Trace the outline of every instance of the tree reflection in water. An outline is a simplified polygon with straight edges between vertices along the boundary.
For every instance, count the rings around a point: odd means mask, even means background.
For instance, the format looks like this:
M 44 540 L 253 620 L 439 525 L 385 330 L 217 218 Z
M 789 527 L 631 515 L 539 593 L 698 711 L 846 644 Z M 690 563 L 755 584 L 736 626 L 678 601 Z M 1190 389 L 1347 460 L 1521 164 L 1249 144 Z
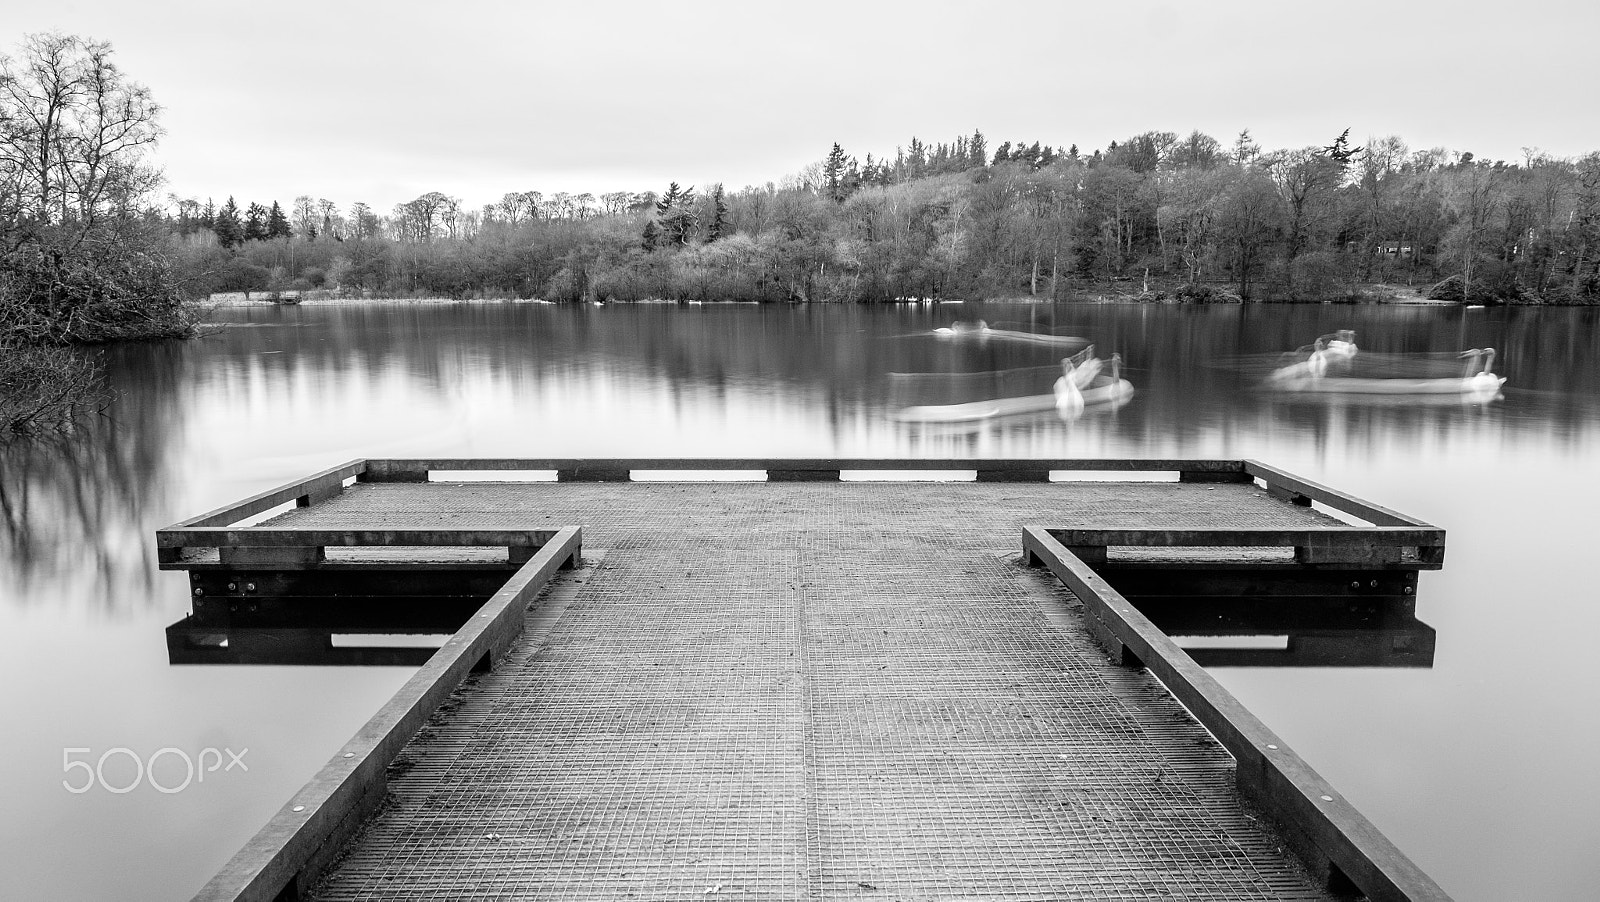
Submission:
M 110 609 L 150 603 L 157 568 L 150 532 L 170 508 L 177 455 L 169 453 L 177 427 L 178 384 L 187 365 L 179 343 L 108 350 L 108 380 L 118 394 L 105 414 L 85 418 L 71 431 L 0 441 L 0 602 L 25 605 L 64 599 L 81 606 Z

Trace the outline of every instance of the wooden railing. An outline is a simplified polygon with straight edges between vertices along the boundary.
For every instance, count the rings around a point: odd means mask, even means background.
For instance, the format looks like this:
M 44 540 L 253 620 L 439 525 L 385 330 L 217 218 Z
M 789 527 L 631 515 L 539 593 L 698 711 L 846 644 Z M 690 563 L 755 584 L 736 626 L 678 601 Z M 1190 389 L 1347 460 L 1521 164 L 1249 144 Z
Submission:
M 1027 526 L 1023 534 L 1023 552 L 1028 564 L 1048 567 L 1083 603 L 1087 627 L 1120 665 L 1147 668 L 1217 739 L 1237 761 L 1236 778 L 1239 791 L 1271 819 L 1287 841 L 1333 892 L 1347 894 L 1355 889 L 1374 902 L 1443 902 L 1450 898 L 1358 811 L 1192 658 L 1047 529 Z M 1116 538 L 1111 544 L 1136 544 L 1137 535 L 1102 533 L 1101 538 Z M 1253 544 L 1261 535 L 1247 536 Z

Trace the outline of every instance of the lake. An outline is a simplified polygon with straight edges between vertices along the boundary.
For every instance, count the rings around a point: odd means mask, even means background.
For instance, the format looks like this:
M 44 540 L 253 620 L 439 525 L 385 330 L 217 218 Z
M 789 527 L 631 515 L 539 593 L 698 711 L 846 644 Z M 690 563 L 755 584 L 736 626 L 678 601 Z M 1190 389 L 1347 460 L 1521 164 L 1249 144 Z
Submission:
M 154 529 L 353 457 L 1253 457 L 1446 528 L 1446 567 L 1421 575 L 1417 617 L 1438 631 L 1433 667 L 1225 667 L 1215 674 L 1458 900 L 1591 900 L 1600 881 L 1599 677 L 1591 561 L 1600 493 L 1600 310 L 1313 306 L 963 305 L 834 306 L 446 304 L 386 302 L 351 306 L 221 308 L 222 331 L 193 341 L 117 347 L 104 351 L 118 398 L 81 434 L 0 445 L 0 677 L 10 689 L 0 707 L 0 872 L 17 898 L 171 898 L 192 895 L 409 675 L 407 668 L 169 666 L 163 629 L 189 611 L 186 576 L 155 569 Z M 1337 329 L 1355 329 L 1362 351 L 1451 368 L 1455 351 L 1494 346 L 1504 397 L 1484 404 L 1285 397 L 1259 388 L 1280 354 Z M 998 383 L 1048 395 L 1062 346 L 971 337 L 935 338 L 932 329 L 984 319 L 992 328 L 1085 337 L 1120 357 L 1137 394 L 1124 406 L 1066 419 L 1050 413 L 952 423 L 901 422 L 894 414 L 906 405 L 962 401 Z

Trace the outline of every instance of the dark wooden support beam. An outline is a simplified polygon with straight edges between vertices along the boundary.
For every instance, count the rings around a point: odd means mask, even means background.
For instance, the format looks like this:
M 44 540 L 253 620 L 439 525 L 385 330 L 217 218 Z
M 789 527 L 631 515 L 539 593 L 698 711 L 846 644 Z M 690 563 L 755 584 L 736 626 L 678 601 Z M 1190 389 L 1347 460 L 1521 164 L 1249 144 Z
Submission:
M 1049 482 L 1051 477 L 1050 469 L 1030 468 L 1004 469 L 979 467 L 976 472 L 976 482 Z
M 1252 477 L 1240 470 L 1201 470 L 1181 469 L 1179 473 L 1179 483 L 1244 483 L 1253 481 Z
M 769 468 L 766 470 L 768 482 L 836 482 L 840 480 L 840 470 L 828 468 L 816 469 L 781 469 Z
M 365 472 L 358 476 L 358 481 L 367 482 L 427 482 L 430 468 L 425 462 L 386 460 L 368 460 Z
M 599 465 L 584 465 L 557 469 L 557 482 L 631 482 L 631 468 Z
M 252 567 L 269 569 L 282 566 L 307 566 L 321 563 L 326 560 L 325 549 L 321 545 L 303 546 L 264 546 L 233 545 L 219 547 L 221 564 L 236 567 Z

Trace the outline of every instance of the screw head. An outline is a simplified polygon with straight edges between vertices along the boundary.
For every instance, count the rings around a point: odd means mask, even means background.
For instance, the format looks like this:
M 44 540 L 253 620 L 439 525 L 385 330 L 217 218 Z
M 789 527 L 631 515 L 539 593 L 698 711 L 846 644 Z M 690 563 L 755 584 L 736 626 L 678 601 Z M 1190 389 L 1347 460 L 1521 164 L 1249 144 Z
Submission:
M 1410 586 L 1406 586 L 1403 590 L 1404 595 L 1409 595 L 1413 594 L 1414 589 Z
M 197 587 L 193 590 L 193 594 L 197 597 L 200 597 L 204 595 L 204 588 Z
M 228 592 L 237 591 L 237 583 L 233 582 L 229 582 L 227 585 Z
M 254 592 L 256 589 L 256 585 L 253 583 L 247 583 L 245 589 L 246 592 Z M 1373 583 L 1376 585 L 1376 582 Z
M 1352 581 L 1349 587 L 1353 590 L 1356 590 L 1360 588 L 1360 584 L 1359 581 Z

